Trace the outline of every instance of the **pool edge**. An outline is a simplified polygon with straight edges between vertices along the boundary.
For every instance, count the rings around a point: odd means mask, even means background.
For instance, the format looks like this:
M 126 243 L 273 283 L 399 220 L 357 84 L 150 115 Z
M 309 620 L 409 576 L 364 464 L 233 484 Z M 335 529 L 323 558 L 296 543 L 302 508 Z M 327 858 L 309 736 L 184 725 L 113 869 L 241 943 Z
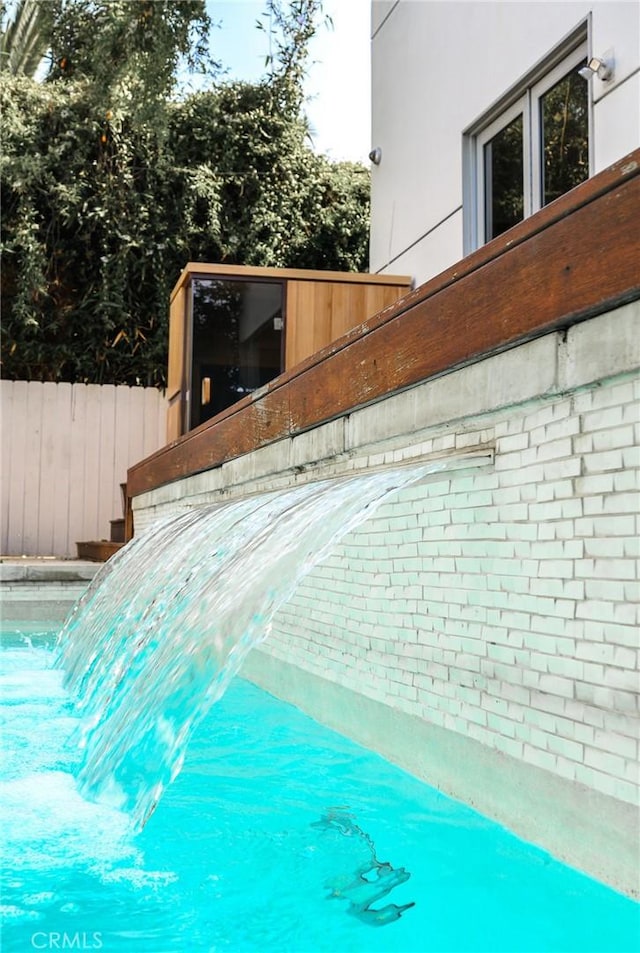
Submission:
M 245 661 L 240 675 L 284 701 L 292 703 L 314 719 L 374 751 L 448 795 L 462 801 L 511 830 L 516 835 L 544 849 L 558 859 L 636 900 L 640 895 L 639 869 L 640 813 L 637 807 L 516 759 L 461 734 L 438 727 L 303 670 L 255 648 Z

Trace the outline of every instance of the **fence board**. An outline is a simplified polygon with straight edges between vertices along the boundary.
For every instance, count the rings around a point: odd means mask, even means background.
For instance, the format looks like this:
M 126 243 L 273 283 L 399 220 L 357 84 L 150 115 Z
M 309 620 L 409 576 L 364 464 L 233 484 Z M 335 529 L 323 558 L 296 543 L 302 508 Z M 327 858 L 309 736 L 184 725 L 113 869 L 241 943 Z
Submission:
M 98 460 L 97 490 L 97 501 L 98 507 L 97 520 L 97 535 L 92 539 L 109 538 L 109 521 L 114 517 L 112 499 L 114 464 L 114 447 L 116 439 L 115 400 L 115 387 L 111 385 L 105 385 L 99 390 L 100 404 L 100 434 Z
M 117 437 L 114 447 L 114 473 L 126 473 L 126 462 L 135 451 L 130 445 L 132 428 L 129 423 L 134 421 L 135 409 L 131 405 L 132 388 L 117 387 L 115 395 L 115 415 L 117 423 Z M 114 482 L 112 489 L 112 519 L 122 518 L 123 514 L 122 496 L 119 482 Z
M 3 478 L 3 492 L 7 491 L 8 499 L 8 539 L 16 541 L 17 546 L 22 547 L 24 510 L 24 499 L 22 481 L 22 464 L 18 462 L 26 459 L 26 444 L 27 382 L 15 382 L 13 393 L 12 415 L 8 423 L 8 428 L 10 432 L 10 451 L 7 460 L 3 462 L 3 466 L 8 470 L 8 479 Z M 17 551 L 22 552 L 21 548 Z
M 1 496 L 0 525 L 0 552 L 6 552 L 9 535 L 10 503 L 9 488 L 11 461 L 11 422 L 13 418 L 13 400 L 14 390 L 12 385 L 6 389 L 6 397 L 0 406 L 0 436 L 2 477 L 0 483 L 2 489 Z
M 123 386 L 0 381 L 0 410 L 2 417 L 1 517 L 2 521 L 1 552 L 8 555 L 54 555 L 62 557 L 76 557 L 76 541 L 109 538 L 110 520 L 123 516 L 120 484 L 126 482 L 127 468 L 163 445 L 166 422 L 166 401 L 161 393 L 151 388 L 131 388 Z
M 84 445 L 87 428 L 86 403 L 88 388 L 81 385 L 74 385 L 72 395 L 72 411 L 70 431 L 70 487 L 75 487 L 75 495 L 72 491 L 69 500 L 69 509 L 68 534 L 66 548 L 70 551 L 74 541 L 86 540 L 91 534 L 86 530 L 84 504 L 84 484 L 85 480 L 84 459 Z M 75 501 L 79 501 L 79 505 L 75 505 Z
M 99 479 L 100 425 L 100 396 L 93 387 L 87 387 L 86 414 L 86 429 L 83 467 L 84 473 L 83 486 L 85 515 L 89 532 L 88 540 L 100 539 L 99 532 L 98 501 Z
M 22 508 L 23 512 L 23 545 L 28 552 L 37 545 L 37 539 L 40 508 L 40 476 L 39 469 L 29 466 L 24 469 L 23 481 L 24 495 Z M 43 384 L 38 382 L 32 382 L 27 392 L 27 410 L 25 423 L 26 431 L 26 459 L 35 461 L 41 458 L 41 446 L 43 398 Z
M 165 439 L 166 419 L 162 418 L 162 433 L 159 433 L 158 424 L 158 414 L 153 412 L 156 405 L 154 392 L 150 389 L 146 388 L 141 390 L 135 396 L 140 403 L 140 411 L 142 419 L 144 423 L 144 456 L 146 456 L 154 451 L 148 449 L 151 447 L 157 448 L 164 445 Z
M 8 540 L 15 540 L 18 552 L 22 552 L 24 505 L 24 498 L 22 480 L 23 462 L 26 458 L 26 444 L 27 382 L 16 382 L 13 388 L 12 416 L 8 423 L 8 429 L 10 433 L 10 451 L 7 460 L 3 462 L 3 492 L 7 491 L 8 501 Z M 4 477 L 5 471 L 8 471 L 8 479 Z M 3 381 L 3 391 L 6 386 Z
M 35 532 L 44 550 L 53 551 L 53 528 L 55 520 L 55 510 L 60 504 L 60 481 L 57 476 L 54 464 L 55 448 L 58 439 L 57 428 L 57 389 L 55 384 L 45 382 L 42 386 L 42 407 L 40 444 L 39 515 L 35 528 Z M 30 468 L 32 474 L 38 477 L 38 470 Z
M 70 465 L 71 455 L 71 427 L 66 427 L 58 430 L 58 435 L 54 442 L 54 455 L 52 465 L 55 474 L 57 503 L 54 512 L 52 548 L 53 553 L 68 552 L 75 542 L 75 538 L 71 538 L 69 533 L 70 527 L 69 519 L 73 489 L 73 472 Z M 57 419 L 70 421 L 72 418 L 72 410 L 73 392 L 72 385 L 68 383 L 55 384 Z

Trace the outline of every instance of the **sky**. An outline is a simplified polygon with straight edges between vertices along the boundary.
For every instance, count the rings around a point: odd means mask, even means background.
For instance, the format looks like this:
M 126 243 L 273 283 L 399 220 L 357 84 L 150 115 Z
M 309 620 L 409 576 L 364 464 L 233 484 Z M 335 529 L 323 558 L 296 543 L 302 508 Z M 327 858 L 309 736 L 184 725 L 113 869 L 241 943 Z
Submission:
M 331 18 L 333 28 L 322 25 L 311 42 L 305 108 L 312 130 L 312 148 L 336 160 L 360 161 L 367 164 L 370 145 L 370 0 L 324 0 L 323 12 Z M 254 26 L 266 8 L 263 0 L 207 0 L 207 9 L 214 23 L 220 23 L 220 28 L 212 30 L 212 54 L 229 68 L 228 78 L 252 81 L 263 75 L 266 57 L 269 52 L 267 34 Z M 7 13 L 18 0 L 7 0 Z
M 312 129 L 312 148 L 336 160 L 345 159 L 367 163 L 370 146 L 370 0 L 324 0 L 324 11 L 333 21 L 333 29 L 322 25 L 311 43 L 309 70 L 306 86 L 307 99 L 305 109 Z M 213 21 L 221 25 L 212 31 L 212 48 L 214 53 L 229 69 L 229 79 L 257 80 L 264 72 L 265 57 L 269 53 L 267 34 L 255 27 L 256 21 L 264 11 L 264 4 L 258 0 L 207 0 L 207 9 Z

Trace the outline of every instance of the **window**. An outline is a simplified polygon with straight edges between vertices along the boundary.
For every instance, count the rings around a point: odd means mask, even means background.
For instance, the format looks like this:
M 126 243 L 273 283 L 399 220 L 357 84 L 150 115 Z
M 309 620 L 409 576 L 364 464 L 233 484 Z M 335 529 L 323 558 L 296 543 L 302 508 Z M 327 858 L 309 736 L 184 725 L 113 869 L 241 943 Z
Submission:
M 471 173 L 468 177 L 473 183 L 473 192 L 466 195 L 467 222 L 466 251 L 492 239 L 589 177 L 589 85 L 578 75 L 578 69 L 586 62 L 587 45 L 585 40 L 540 76 L 541 70 L 511 98 L 507 105 L 485 117 L 467 137 L 467 162 L 471 164 Z
M 491 124 L 480 139 L 481 149 L 479 174 L 481 178 L 483 202 L 484 241 L 497 236 L 523 219 L 525 214 L 524 189 L 525 178 L 524 131 L 524 118 L 523 105 L 519 102 L 510 111 Z
M 572 70 L 539 95 L 538 105 L 541 151 L 540 186 L 541 208 L 589 177 L 588 142 L 588 83 L 577 73 L 577 67 Z M 578 65 L 586 63 L 586 57 Z

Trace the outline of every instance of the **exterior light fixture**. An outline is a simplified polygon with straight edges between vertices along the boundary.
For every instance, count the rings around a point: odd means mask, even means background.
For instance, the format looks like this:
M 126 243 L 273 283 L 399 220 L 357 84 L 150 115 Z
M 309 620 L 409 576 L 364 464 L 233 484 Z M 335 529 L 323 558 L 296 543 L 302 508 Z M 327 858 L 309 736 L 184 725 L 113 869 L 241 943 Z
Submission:
M 369 152 L 368 157 L 374 165 L 379 165 L 381 161 L 382 155 L 382 151 L 380 147 L 375 147 Z
M 597 57 L 591 57 L 588 62 L 587 65 L 578 70 L 580 76 L 589 81 L 596 75 L 600 80 L 605 81 L 612 79 L 613 75 L 613 63 Z

